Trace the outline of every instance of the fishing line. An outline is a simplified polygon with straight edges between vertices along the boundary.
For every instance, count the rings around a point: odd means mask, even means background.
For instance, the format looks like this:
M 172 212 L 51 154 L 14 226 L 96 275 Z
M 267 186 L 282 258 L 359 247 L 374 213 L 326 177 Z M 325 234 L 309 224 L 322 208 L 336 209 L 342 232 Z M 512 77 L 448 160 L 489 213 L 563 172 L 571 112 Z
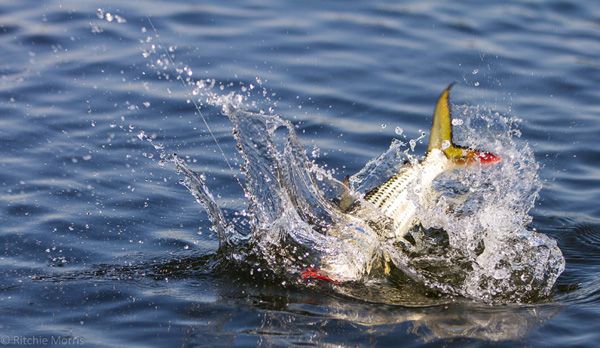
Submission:
M 227 165 L 232 173 L 238 184 L 245 193 L 245 189 L 232 165 L 231 165 L 218 141 L 209 125 L 198 104 L 194 98 L 189 90 L 185 80 L 180 73 L 176 69 L 177 77 L 181 81 L 184 88 L 189 98 L 193 103 L 196 110 L 201 117 L 206 128 L 217 146 L 225 161 Z M 155 36 L 172 66 L 175 67 L 175 63 L 170 54 L 163 43 L 161 39 L 157 29 L 154 25 L 149 15 L 146 15 L 146 19 L 147 19 L 155 34 Z

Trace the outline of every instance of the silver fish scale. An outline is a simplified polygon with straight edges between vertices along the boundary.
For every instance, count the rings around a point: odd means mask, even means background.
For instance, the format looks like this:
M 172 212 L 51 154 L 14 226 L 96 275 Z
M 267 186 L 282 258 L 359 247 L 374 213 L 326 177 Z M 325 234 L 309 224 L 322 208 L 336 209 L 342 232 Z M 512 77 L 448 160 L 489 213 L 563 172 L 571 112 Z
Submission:
M 415 216 L 417 209 L 417 204 L 424 204 L 431 198 L 432 192 L 431 184 L 436 177 L 450 167 L 451 163 L 441 151 L 436 149 L 429 152 L 424 161 L 418 164 L 403 168 L 400 172 L 375 189 L 364 198 L 366 200 L 381 209 L 383 213 L 394 221 L 394 228 L 396 237 L 403 237 L 413 225 L 415 221 Z M 414 191 L 416 199 L 409 195 L 409 185 Z

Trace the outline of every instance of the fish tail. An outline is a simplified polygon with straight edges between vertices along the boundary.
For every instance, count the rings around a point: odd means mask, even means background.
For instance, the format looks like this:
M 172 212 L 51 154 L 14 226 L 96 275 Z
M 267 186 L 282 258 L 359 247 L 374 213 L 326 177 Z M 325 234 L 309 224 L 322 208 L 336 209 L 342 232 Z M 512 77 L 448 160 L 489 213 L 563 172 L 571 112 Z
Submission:
M 453 142 L 452 135 L 452 119 L 449 100 L 450 90 L 455 83 L 451 83 L 442 93 L 438 99 L 434 112 L 428 147 L 428 152 L 434 149 L 438 149 L 444 152 L 447 158 L 452 161 L 455 165 L 467 165 L 475 163 L 480 163 L 485 164 L 499 162 L 501 158 L 493 154 L 481 151 L 477 151 L 458 146 Z

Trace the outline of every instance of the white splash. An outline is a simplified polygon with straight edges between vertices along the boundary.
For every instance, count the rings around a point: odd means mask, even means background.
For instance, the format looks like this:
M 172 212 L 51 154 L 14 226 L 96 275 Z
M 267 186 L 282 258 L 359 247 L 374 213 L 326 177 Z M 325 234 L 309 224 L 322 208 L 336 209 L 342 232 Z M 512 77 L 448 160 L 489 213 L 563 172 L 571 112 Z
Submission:
M 433 187 L 440 192 L 439 198 L 427 205 L 418 205 L 418 221 L 406 240 L 401 242 L 387 237 L 394 234 L 385 217 L 360 198 L 396 173 L 407 162 L 415 162 L 414 147 L 426 137 L 425 131 L 407 143 L 394 139 L 389 149 L 371 161 L 349 180 L 351 195 L 359 202 L 358 209 L 339 209 L 346 187 L 333 174 L 308 159 L 291 123 L 273 113 L 277 105 L 259 77 L 251 83 L 223 83 L 213 79 L 193 80 L 190 67 L 183 67 L 176 72 L 207 126 L 199 106 L 210 105 L 216 107 L 231 120 L 238 150 L 244 161 L 241 171 L 246 176 L 244 185 L 232 169 L 232 176 L 243 187 L 249 202 L 248 210 L 238 213 L 249 220 L 250 231 L 238 231 L 225 218 L 204 180 L 176 156 L 167 156 L 159 145 L 162 161 L 175 163 L 178 172 L 186 176 L 182 182 L 207 212 L 219 237 L 221 248 L 230 261 L 256 265 L 263 271 L 267 269 L 291 281 L 306 282 L 300 277 L 304 269 L 318 267 L 324 272 L 336 273 L 338 280 L 403 282 L 406 277 L 436 293 L 461 296 L 487 302 L 531 302 L 549 296 L 556 280 L 564 269 L 565 261 L 555 241 L 531 229 L 530 211 L 541 187 L 537 175 L 538 166 L 531 149 L 518 139 L 517 120 L 477 107 L 455 106 L 454 139 L 456 143 L 499 154 L 503 160 L 497 165 L 485 167 L 477 165 L 439 175 Z M 151 65 L 163 74 L 174 65 L 167 51 L 163 53 L 151 45 L 144 55 L 161 55 Z M 403 130 L 397 127 L 396 134 L 404 136 Z M 139 133 L 140 139 L 148 139 L 144 133 Z M 260 110 L 257 114 L 246 110 Z
M 340 210 L 338 204 L 345 190 L 343 184 L 309 160 L 295 134 L 293 125 L 276 115 L 244 111 L 245 95 L 232 92 L 223 96 L 213 92 L 214 81 L 206 81 L 197 92 L 208 103 L 219 107 L 233 124 L 233 133 L 244 161 L 245 189 L 249 202 L 251 232 L 248 238 L 243 238 L 227 224 L 204 182 L 180 160 L 172 159 L 186 178 L 184 184 L 208 211 L 214 226 L 228 249 L 246 250 L 244 255 L 237 253 L 235 259 L 258 258 L 263 267 L 297 280 L 305 268 L 320 267 L 325 273 L 346 274 L 349 280 L 367 280 L 376 277 L 394 277 L 394 271 L 387 276 L 383 268 L 386 263 L 433 291 L 491 302 L 521 302 L 534 301 L 549 295 L 555 281 L 564 269 L 564 259 L 555 241 L 528 228 L 531 218 L 528 213 L 537 197 L 540 186 L 537 176 L 538 166 L 529 147 L 515 141 L 515 120 L 474 107 L 457 107 L 464 123 L 456 131 L 457 142 L 499 154 L 504 160 L 498 165 L 485 167 L 477 165 L 443 174 L 435 182 L 435 189 L 441 192 L 440 198 L 430 205 L 419 206 L 417 216 L 420 223 L 413 228 L 406 244 L 389 239 L 385 217 L 375 218 L 380 213 L 363 202 L 362 208 L 347 212 Z M 350 178 L 351 192 L 358 199 L 392 175 L 407 161 L 416 161 L 401 141 L 395 140 L 387 151 L 367 164 L 364 169 Z

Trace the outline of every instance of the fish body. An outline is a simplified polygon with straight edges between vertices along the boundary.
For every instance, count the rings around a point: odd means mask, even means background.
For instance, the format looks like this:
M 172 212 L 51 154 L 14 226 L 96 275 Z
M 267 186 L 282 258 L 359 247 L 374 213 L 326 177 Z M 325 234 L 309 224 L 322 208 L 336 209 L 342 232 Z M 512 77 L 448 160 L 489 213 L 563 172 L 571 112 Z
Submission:
M 373 204 L 386 216 L 393 220 L 394 226 L 394 230 L 396 237 L 403 237 L 415 223 L 415 215 L 417 211 L 417 204 L 424 204 L 432 199 L 435 192 L 431 187 L 434 179 L 440 174 L 453 168 L 452 162 L 448 160 L 444 153 L 437 149 L 433 149 L 421 163 L 410 165 L 406 165 L 400 172 L 372 191 L 364 199 Z M 415 189 L 411 191 L 407 190 L 410 187 Z M 415 194 L 411 198 L 409 194 Z
M 437 176 L 446 171 L 473 163 L 488 164 L 500 161 L 500 157 L 491 154 L 457 146 L 452 142 L 452 126 L 449 99 L 451 84 L 444 91 L 438 99 L 434 112 L 428 150 L 424 160 L 418 163 L 409 163 L 402 167 L 399 172 L 365 195 L 364 200 L 372 205 L 382 214 L 392 221 L 392 235 L 383 238 L 401 239 L 417 223 L 416 214 L 420 206 L 431 204 L 437 196 L 432 184 Z M 339 282 L 359 279 L 371 270 L 373 259 L 338 254 L 334 256 L 330 255 L 323 257 L 319 268 L 312 268 L 301 275 L 305 278 L 316 278 Z M 381 231 L 368 232 L 371 228 L 354 222 L 350 227 L 339 228 L 329 234 L 339 236 L 347 247 L 343 254 L 361 255 L 360 250 L 367 255 L 377 253 L 376 244 L 372 242 Z M 344 179 L 344 183 L 348 189 L 339 200 L 339 208 L 344 211 L 352 210 L 354 198 L 349 192 L 348 180 Z M 367 226 L 376 226 L 375 217 L 368 212 L 356 215 L 367 221 Z
M 452 140 L 452 126 L 449 102 L 449 93 L 452 86 L 451 83 L 440 96 L 435 108 L 427 154 L 422 162 L 415 164 L 407 164 L 395 175 L 366 195 L 365 200 L 373 204 L 380 209 L 383 214 L 393 220 L 395 235 L 402 238 L 415 223 L 415 215 L 417 211 L 417 204 L 424 205 L 432 201 L 435 191 L 432 187 L 433 180 L 440 174 L 458 167 L 475 163 L 492 163 L 500 161 L 499 157 L 491 154 L 460 147 L 454 144 Z M 409 194 L 415 195 L 409 198 Z M 408 187 L 412 188 L 409 193 Z

